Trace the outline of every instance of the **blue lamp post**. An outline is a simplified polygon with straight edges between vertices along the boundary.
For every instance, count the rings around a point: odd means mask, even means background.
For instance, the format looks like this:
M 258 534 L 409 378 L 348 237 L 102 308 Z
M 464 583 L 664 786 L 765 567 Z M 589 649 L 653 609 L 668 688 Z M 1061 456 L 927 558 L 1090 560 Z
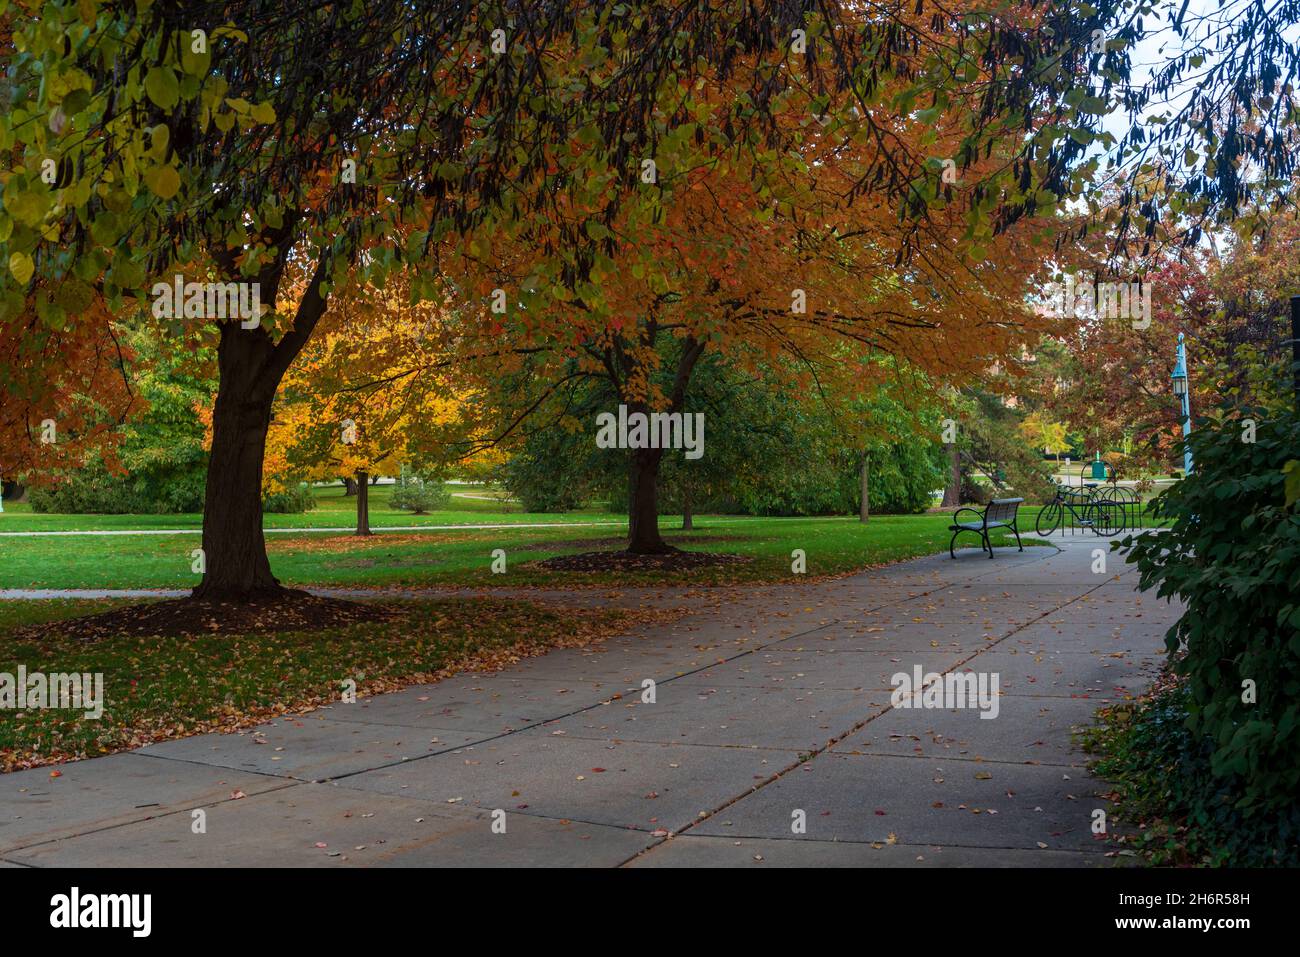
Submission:
M 1191 475 L 1193 466 L 1191 450 L 1187 440 L 1191 430 L 1190 405 L 1186 359 L 1184 343 L 1184 335 L 1180 333 L 1177 340 L 1176 363 L 1171 376 L 1173 393 L 1180 398 L 1183 421 L 1184 451 L 1184 476 Z

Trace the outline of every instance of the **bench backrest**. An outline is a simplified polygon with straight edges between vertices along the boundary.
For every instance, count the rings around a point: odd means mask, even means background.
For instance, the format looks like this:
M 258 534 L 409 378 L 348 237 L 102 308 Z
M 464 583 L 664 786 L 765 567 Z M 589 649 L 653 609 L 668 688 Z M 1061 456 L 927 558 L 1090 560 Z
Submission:
M 1023 498 L 1012 498 L 1010 499 L 994 499 L 988 504 L 985 514 L 985 524 L 995 522 L 1012 522 L 1017 514 L 1019 504 L 1023 502 Z

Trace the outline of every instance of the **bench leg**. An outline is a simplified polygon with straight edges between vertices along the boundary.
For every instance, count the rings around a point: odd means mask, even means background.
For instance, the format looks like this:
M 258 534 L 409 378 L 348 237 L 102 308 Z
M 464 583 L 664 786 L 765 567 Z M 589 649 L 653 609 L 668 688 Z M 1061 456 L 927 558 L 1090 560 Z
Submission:
M 986 529 L 982 534 L 985 548 L 987 549 L 990 559 L 994 559 L 993 548 Z
M 1015 535 L 1017 543 L 1019 547 L 1019 551 L 1023 552 L 1023 546 L 1019 537 L 1018 530 L 1013 524 L 1012 529 Z
M 955 552 L 954 547 L 956 538 L 960 534 L 960 530 L 956 531 L 950 541 L 950 557 L 955 560 Z

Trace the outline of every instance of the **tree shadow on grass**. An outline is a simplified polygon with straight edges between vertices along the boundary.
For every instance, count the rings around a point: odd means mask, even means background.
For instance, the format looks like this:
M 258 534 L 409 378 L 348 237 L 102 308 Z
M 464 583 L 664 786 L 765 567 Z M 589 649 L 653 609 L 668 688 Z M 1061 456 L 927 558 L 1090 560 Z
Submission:
M 313 595 L 301 590 L 284 588 L 265 592 L 258 592 L 240 600 L 221 600 L 184 598 L 130 605 L 88 616 L 27 626 L 14 633 L 15 638 L 69 637 L 89 642 L 121 636 L 172 636 L 224 634 L 239 635 L 285 631 L 315 631 L 368 622 L 387 622 L 407 617 L 409 610 L 377 603 L 359 602 Z

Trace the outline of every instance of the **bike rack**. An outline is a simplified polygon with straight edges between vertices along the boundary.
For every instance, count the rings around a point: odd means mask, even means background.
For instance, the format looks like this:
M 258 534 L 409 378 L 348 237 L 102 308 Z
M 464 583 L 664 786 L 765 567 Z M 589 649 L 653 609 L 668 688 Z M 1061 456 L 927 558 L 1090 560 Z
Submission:
M 1134 490 L 1120 487 L 1112 481 L 1110 485 L 1099 490 L 1096 494 L 1097 500 L 1113 503 L 1122 517 L 1120 531 L 1131 531 L 1140 528 L 1141 522 L 1140 517 L 1142 506 L 1140 498 Z
M 1091 502 L 1094 494 L 1091 490 L 1096 487 L 1096 483 L 1084 483 L 1081 471 L 1079 491 L 1074 491 L 1070 486 L 1062 487 L 1069 497 L 1069 503 L 1074 508 L 1064 507 L 1062 516 L 1060 530 L 1064 534 L 1093 533 L 1092 523 L 1084 521 L 1081 516 L 1085 509 Z
M 1071 535 L 1083 533 L 1093 534 L 1092 523 L 1082 518 L 1089 506 L 1099 502 L 1108 503 L 1120 520 L 1116 533 L 1134 530 L 1140 527 L 1141 500 L 1134 490 L 1118 486 L 1113 470 L 1107 465 L 1108 483 L 1087 482 L 1085 473 L 1090 472 L 1095 463 L 1085 463 L 1078 469 L 1079 486 L 1069 483 L 1058 486 L 1072 507 L 1064 507 L 1058 532 Z

